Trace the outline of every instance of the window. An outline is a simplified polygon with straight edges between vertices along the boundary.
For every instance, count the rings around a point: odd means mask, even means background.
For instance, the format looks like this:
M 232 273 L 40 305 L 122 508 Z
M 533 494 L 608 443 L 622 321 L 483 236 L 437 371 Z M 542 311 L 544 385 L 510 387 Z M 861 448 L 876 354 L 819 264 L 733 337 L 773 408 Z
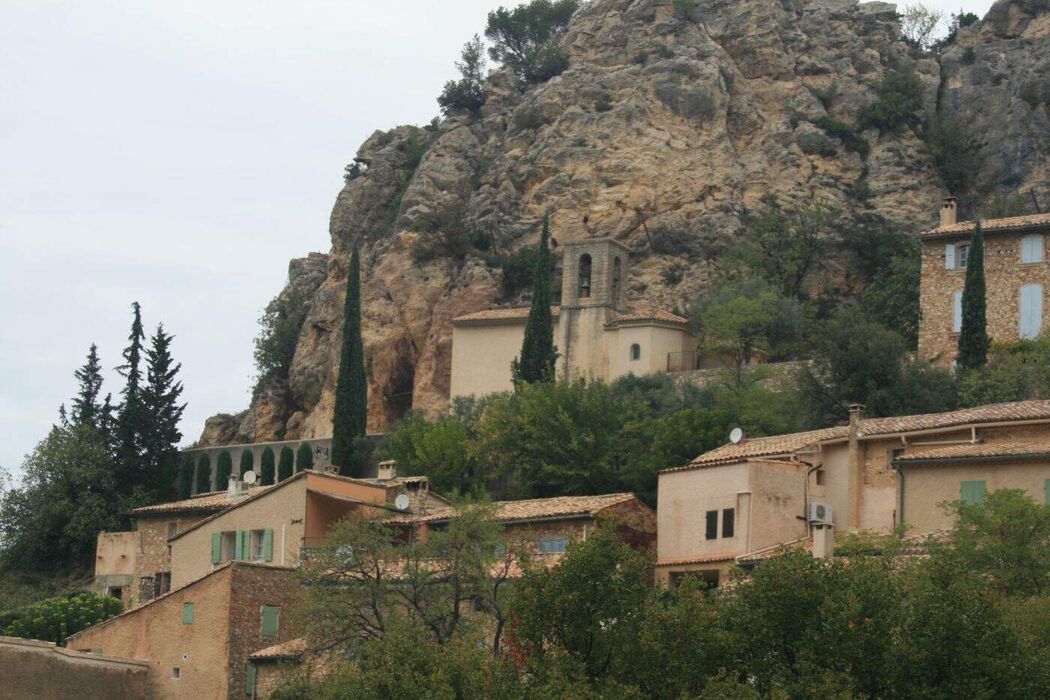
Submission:
M 953 294 L 953 332 L 957 333 L 961 332 L 962 320 L 962 300 L 963 292 L 959 291 Z
M 120 599 L 124 598 L 123 597 L 123 587 L 109 587 L 107 594 L 112 597 Z
M 188 602 L 183 604 L 182 619 L 184 625 L 189 625 L 193 624 L 195 617 L 195 603 Z
M 171 572 L 157 572 L 153 578 L 154 586 L 154 597 L 162 595 L 170 591 L 171 585 Z
M 566 552 L 567 540 L 564 538 L 552 538 L 550 539 L 541 539 L 539 542 L 539 552 L 543 554 L 558 553 Z
M 578 298 L 586 298 L 590 297 L 591 287 L 591 276 L 592 260 L 590 254 L 585 254 L 580 257 L 579 264 L 579 276 Z
M 1032 263 L 1043 262 L 1044 258 L 1044 247 L 1043 236 L 1039 234 L 1033 234 L 1022 237 L 1021 246 L 1021 263 Z
M 734 537 L 735 517 L 735 510 L 731 508 L 722 510 L 722 538 L 730 538 Z
M 279 617 L 280 609 L 275 606 L 263 605 L 261 611 L 261 636 L 268 638 L 273 638 L 277 636 L 279 627 Z
M 1022 339 L 1035 339 L 1041 334 L 1043 307 L 1043 285 L 1031 284 L 1021 287 L 1019 295 L 1019 334 Z
M 220 532 L 212 533 L 212 563 L 217 565 L 236 558 L 238 541 L 237 532 L 234 531 Z
M 250 559 L 253 561 L 263 561 L 263 548 L 264 530 L 252 530 L 250 537 Z
M 824 469 L 817 469 L 815 473 L 815 479 L 816 485 L 824 486 L 826 482 L 826 473 Z
M 245 685 L 245 694 L 249 696 L 254 696 L 256 687 L 256 668 L 254 664 L 249 661 L 246 668 Z
M 955 269 L 955 244 L 949 243 L 945 245 L 945 268 L 949 270 Z
M 964 244 L 956 246 L 955 263 L 955 269 L 966 269 L 968 262 L 970 248 L 970 244 Z
M 630 361 L 636 361 L 640 360 L 641 352 L 640 345 L 636 343 L 630 346 Z
M 621 279 L 621 261 L 618 256 L 614 258 L 613 265 L 612 288 L 612 297 L 611 301 L 615 305 L 618 303 L 620 291 Z
M 718 516 L 719 514 L 717 510 L 711 510 L 706 512 L 706 518 L 705 539 L 709 540 L 716 539 L 718 535 Z
M 181 676 L 181 671 L 180 667 L 172 667 L 171 672 L 171 678 L 178 680 Z
M 964 481 L 961 485 L 961 499 L 963 503 L 970 505 L 980 505 L 984 503 L 986 492 L 986 481 Z

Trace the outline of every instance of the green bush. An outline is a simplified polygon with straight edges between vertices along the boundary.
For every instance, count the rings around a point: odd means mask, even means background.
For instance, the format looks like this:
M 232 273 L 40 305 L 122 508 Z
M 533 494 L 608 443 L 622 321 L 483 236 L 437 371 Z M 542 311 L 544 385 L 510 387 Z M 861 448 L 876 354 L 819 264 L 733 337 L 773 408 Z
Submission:
M 922 105 L 922 85 L 916 73 L 912 69 L 888 71 L 876 88 L 876 99 L 860 109 L 859 122 L 862 129 L 876 128 L 883 132 L 898 134 L 906 128 L 918 126 L 920 119 L 919 115 Z
M 870 150 L 870 146 L 867 140 L 857 134 L 853 128 L 841 121 L 826 116 L 815 119 L 812 123 L 829 135 L 841 141 L 847 150 L 858 154 L 863 159 L 867 158 Z
M 224 490 L 227 488 L 229 479 L 232 474 L 232 466 L 233 468 L 232 458 L 229 451 L 224 450 L 218 455 L 217 464 L 216 487 L 219 490 Z
M 487 251 L 491 246 L 491 238 L 484 233 L 470 226 L 465 219 L 465 203 L 457 198 L 416 217 L 411 227 L 421 234 L 414 243 L 411 252 L 413 261 L 419 265 L 437 259 L 447 259 L 455 261 L 462 261 L 473 251 Z
M 305 290 L 292 286 L 269 302 L 259 320 L 260 331 L 255 340 L 254 357 L 258 378 L 254 392 L 260 391 L 268 380 L 287 377 L 294 355 L 300 332 L 309 310 L 310 300 Z
M 263 485 L 271 485 L 274 483 L 275 471 L 275 454 L 271 447 L 266 447 L 261 455 L 260 476 L 260 483 Z
M 963 65 L 970 65 L 974 63 L 976 59 L 976 53 L 974 47 L 968 46 L 963 49 L 961 60 Z
M 956 117 L 937 117 L 928 127 L 924 135 L 935 165 L 942 177 L 949 192 L 955 194 L 961 194 L 969 191 L 981 166 L 974 146 L 974 138 L 966 122 Z
M 197 494 L 211 491 L 211 466 L 210 459 L 206 453 L 198 461 L 197 467 L 196 486 L 196 490 Z
M 15 611 L 15 618 L 0 633 L 7 636 L 48 641 L 62 645 L 67 637 L 121 613 L 122 605 L 120 600 L 112 597 L 102 596 L 90 590 L 57 598 L 51 598 Z
M 280 482 L 291 477 L 294 472 L 294 466 L 295 458 L 293 450 L 290 447 L 286 446 L 281 449 L 277 472 L 277 481 Z
M 514 114 L 513 119 L 514 124 L 518 130 L 538 129 L 545 125 L 550 121 L 540 107 L 530 107 L 526 106 L 518 109 Z
M 296 472 L 314 468 L 314 463 L 313 456 L 313 452 L 309 444 L 305 443 L 302 443 L 297 450 L 296 463 Z
M 501 273 L 501 288 L 500 301 L 507 302 L 516 299 L 521 293 L 531 287 L 538 253 L 536 246 L 531 245 L 521 247 L 513 252 L 489 257 L 488 264 L 499 269 Z M 554 295 L 558 295 L 560 291 L 560 279 L 552 279 L 551 289 Z M 551 269 L 552 276 L 556 271 Z
M 484 89 L 484 73 L 485 67 L 483 42 L 476 34 L 472 40 L 465 44 L 461 53 L 461 60 L 455 63 L 462 76 L 458 81 L 447 81 L 438 100 L 443 115 L 448 116 L 457 112 L 478 113 L 485 100 Z
M 493 42 L 488 52 L 492 59 L 511 69 L 522 83 L 542 82 L 563 72 L 568 64 L 567 54 L 558 44 L 559 34 L 568 24 L 574 12 L 581 5 L 581 0 L 532 0 L 511 10 L 501 7 L 489 13 L 485 32 L 485 36 Z

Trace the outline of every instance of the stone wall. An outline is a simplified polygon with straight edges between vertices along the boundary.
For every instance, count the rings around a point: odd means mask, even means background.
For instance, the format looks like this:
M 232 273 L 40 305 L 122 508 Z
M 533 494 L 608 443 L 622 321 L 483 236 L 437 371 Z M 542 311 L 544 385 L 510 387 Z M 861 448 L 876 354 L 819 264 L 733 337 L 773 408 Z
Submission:
M 0 637 L 0 696 L 14 700 L 22 699 L 45 700 L 111 700 L 117 698 L 144 698 L 148 696 L 148 679 L 149 665 L 143 662 L 69 650 L 48 642 L 7 637 Z
M 259 566 L 241 565 L 234 567 L 229 615 L 228 680 L 229 698 L 244 697 L 248 654 L 252 653 L 294 637 L 290 612 L 291 607 L 302 598 L 303 590 L 298 584 L 293 570 Z M 263 605 L 274 606 L 280 608 L 278 636 L 265 639 L 261 633 L 261 611 Z

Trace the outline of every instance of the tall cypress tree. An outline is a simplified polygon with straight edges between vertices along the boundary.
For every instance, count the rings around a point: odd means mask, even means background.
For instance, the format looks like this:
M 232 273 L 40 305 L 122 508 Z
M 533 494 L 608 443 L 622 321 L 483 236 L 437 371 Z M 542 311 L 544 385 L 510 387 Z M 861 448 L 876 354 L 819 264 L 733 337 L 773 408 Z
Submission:
M 141 309 L 138 302 L 133 302 L 133 320 L 128 344 L 123 353 L 125 363 L 116 369 L 125 379 L 125 385 L 121 392 L 122 401 L 116 416 L 114 434 L 118 480 L 118 488 L 127 493 L 144 485 L 144 472 L 142 461 L 143 438 L 147 429 L 148 419 L 142 396 L 142 373 L 141 368 L 142 342 L 145 338 L 141 318 Z
M 101 370 L 101 365 L 96 345 L 92 342 L 85 364 L 73 374 L 80 384 L 77 395 L 72 401 L 71 423 L 75 426 L 89 425 L 96 429 L 102 429 L 102 408 L 97 404 L 103 381 Z
M 522 350 L 519 358 L 512 361 L 512 375 L 515 385 L 526 383 L 549 382 L 554 380 L 557 353 L 554 347 L 550 281 L 552 265 L 550 247 L 549 217 L 545 217 L 533 277 L 533 291 L 530 310 L 525 328 Z
M 146 384 L 142 391 L 142 402 L 147 422 L 144 427 L 142 443 L 142 464 L 145 471 L 144 476 L 157 497 L 163 497 L 171 490 L 176 476 L 177 446 L 182 437 L 178 426 L 186 406 L 178 402 L 184 388 L 177 377 L 182 365 L 175 363 L 171 353 L 172 336 L 164 331 L 163 325 L 159 324 L 150 341 L 150 347 L 146 352 L 147 365 Z
M 349 261 L 340 367 L 336 390 L 333 425 L 332 463 L 344 474 L 351 472 L 353 465 L 354 441 L 365 435 L 367 422 L 367 387 L 361 326 L 360 281 L 360 266 L 358 249 L 354 248 Z
M 989 344 L 986 315 L 986 285 L 984 268 L 983 237 L 980 221 L 977 221 L 971 243 L 967 264 L 962 301 L 962 320 L 958 346 L 957 366 L 964 369 L 975 369 L 986 365 Z

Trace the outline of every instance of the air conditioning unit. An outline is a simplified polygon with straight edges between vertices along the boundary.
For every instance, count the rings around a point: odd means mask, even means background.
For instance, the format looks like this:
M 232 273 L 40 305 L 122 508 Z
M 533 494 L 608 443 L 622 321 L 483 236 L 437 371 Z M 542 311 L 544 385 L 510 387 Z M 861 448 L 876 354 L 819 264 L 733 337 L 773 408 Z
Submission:
M 833 524 L 833 509 L 831 503 L 816 501 L 812 501 L 807 504 L 807 520 L 811 523 Z

